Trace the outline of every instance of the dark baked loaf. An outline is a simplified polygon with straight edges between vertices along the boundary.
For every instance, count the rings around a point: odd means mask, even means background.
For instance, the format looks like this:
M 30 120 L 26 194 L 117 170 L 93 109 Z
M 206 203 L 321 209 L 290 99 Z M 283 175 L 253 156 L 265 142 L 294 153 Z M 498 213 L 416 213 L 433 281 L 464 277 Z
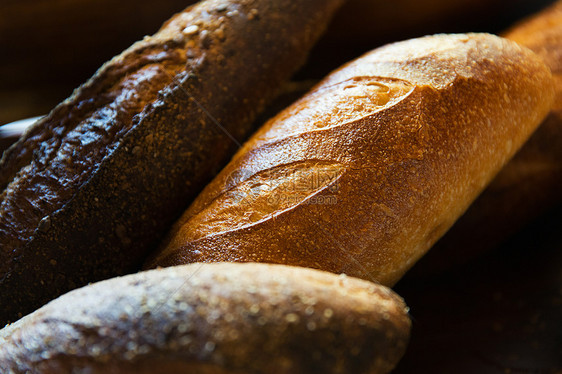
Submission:
M 305 266 L 376 280 L 386 285 L 393 284 L 440 238 L 526 140 L 550 110 L 553 97 L 552 75 L 538 56 L 512 42 L 487 33 L 431 36 L 388 45 L 365 55 L 334 72 L 305 96 L 263 126 L 244 146 L 227 166 L 203 191 L 175 225 L 158 253 L 147 266 L 167 266 L 191 262 L 218 261 L 260 261 Z
M 552 72 L 554 78 L 556 94 L 552 111 L 529 140 L 507 165 L 501 171 L 483 193 L 443 238 L 435 246 L 413 271 L 418 275 L 436 273 L 466 262 L 497 246 L 515 232 L 547 210 L 562 203 L 562 13 L 562 0 L 509 30 L 504 36 L 532 50 L 543 59 Z
M 154 36 L 147 37 L 107 63 L 86 83 L 29 130 L 20 141 L 5 152 L 0 164 L 0 286 L 0 323 L 12 321 L 66 291 L 81 285 L 135 269 L 142 261 L 146 253 L 198 192 L 231 156 L 237 145 L 248 133 L 253 119 L 280 86 L 304 61 L 308 50 L 319 36 L 341 0 L 312 0 L 286 1 L 264 0 L 207 0 L 175 16 Z
M 0 331 L 0 362 L 4 373 L 76 373 L 103 374 L 146 373 L 177 374 L 181 373 L 254 374 L 373 374 L 389 372 L 404 353 L 408 340 L 410 325 L 406 307 L 401 298 L 385 287 L 361 280 L 308 269 L 276 265 L 223 263 L 219 264 L 195 264 L 151 271 L 109 280 L 74 290 Z

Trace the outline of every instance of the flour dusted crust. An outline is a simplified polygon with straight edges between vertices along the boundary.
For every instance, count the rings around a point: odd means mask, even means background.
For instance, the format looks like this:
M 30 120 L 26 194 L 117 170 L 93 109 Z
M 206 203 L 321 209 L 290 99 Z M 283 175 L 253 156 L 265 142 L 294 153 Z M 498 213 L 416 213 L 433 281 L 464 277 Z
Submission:
M 271 120 L 250 139 L 221 173 L 207 186 L 174 227 L 158 253 L 148 264 L 166 266 L 192 262 L 219 261 L 256 261 L 299 265 L 376 280 L 387 285 L 395 283 L 448 229 L 524 142 L 549 111 L 553 97 L 552 77 L 548 69 L 536 55 L 512 42 L 489 34 L 432 35 L 431 36 L 392 44 L 373 51 L 335 71 L 303 98 Z M 299 197 L 291 203 L 277 203 L 294 195 Z
M 282 374 L 339 373 L 372 374 L 389 372 L 403 355 L 408 340 L 410 323 L 404 301 L 389 289 L 369 282 L 310 269 L 264 264 L 195 264 L 145 272 L 101 282 L 70 292 L 0 331 L 0 360 L 4 371 L 20 374 L 32 369 L 34 373 L 166 373 L 265 373 Z
M 434 247 L 414 271 L 419 274 L 435 273 L 465 262 L 497 246 L 504 240 L 545 211 L 562 202 L 562 113 L 562 2 L 560 1 L 511 28 L 504 36 L 530 49 L 543 59 L 552 72 L 555 84 L 555 98 L 552 110 L 528 141 L 506 166 L 502 169 L 482 194 L 442 239 Z

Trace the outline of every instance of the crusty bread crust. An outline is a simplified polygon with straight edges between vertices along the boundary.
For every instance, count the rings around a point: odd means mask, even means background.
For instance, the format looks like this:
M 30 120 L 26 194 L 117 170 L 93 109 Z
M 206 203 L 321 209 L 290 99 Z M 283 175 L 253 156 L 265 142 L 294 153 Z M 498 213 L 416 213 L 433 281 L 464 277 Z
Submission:
M 404 301 L 389 289 L 369 282 L 310 269 L 264 264 L 223 264 L 195 264 L 145 272 L 105 281 L 76 290 L 60 297 L 28 316 L 0 331 L 0 362 L 5 373 L 25 373 L 28 369 L 37 374 L 58 373 L 198 373 L 285 373 L 289 374 L 334 373 L 372 374 L 389 372 L 404 353 L 409 334 L 410 322 Z
M 497 246 L 504 240 L 545 211 L 560 204 L 562 200 L 562 15 L 562 0 L 545 10 L 513 27 L 504 36 L 530 49 L 543 59 L 552 72 L 556 91 L 554 104 L 551 112 L 530 139 L 494 179 L 490 185 L 451 229 L 434 247 L 427 257 L 415 269 L 416 275 L 436 273 L 468 261 Z
M 0 323 L 13 320 L 72 288 L 137 269 L 149 251 L 202 188 L 228 160 L 236 148 L 236 142 L 246 137 L 256 116 L 285 80 L 303 63 L 309 49 L 321 33 L 341 0 L 312 0 L 286 1 L 264 0 L 207 0 L 175 16 L 156 34 L 136 44 L 106 64 L 69 98 L 31 128 L 22 139 L 7 151 L 1 161 L 0 185 L 3 190 L 0 205 Z
M 548 69 L 536 55 L 512 42 L 489 34 L 436 35 L 389 45 L 374 51 L 332 73 L 306 96 L 271 120 L 249 140 L 213 182 L 207 186 L 174 227 L 158 254 L 147 265 L 167 266 L 191 262 L 218 261 L 254 261 L 293 264 L 376 280 L 391 286 L 440 238 L 524 142 L 549 111 L 553 97 L 552 77 Z

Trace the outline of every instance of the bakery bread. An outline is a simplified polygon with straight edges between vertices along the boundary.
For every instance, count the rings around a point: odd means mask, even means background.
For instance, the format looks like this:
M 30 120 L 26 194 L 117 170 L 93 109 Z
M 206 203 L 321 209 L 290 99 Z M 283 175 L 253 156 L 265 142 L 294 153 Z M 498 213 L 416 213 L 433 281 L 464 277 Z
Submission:
M 307 95 L 264 125 L 243 147 L 226 167 L 203 191 L 175 225 L 158 253 L 147 263 L 148 267 L 210 261 L 256 261 L 299 265 L 376 280 L 386 285 L 392 285 L 440 238 L 519 148 L 549 111 L 553 97 L 552 75 L 538 56 L 510 41 L 488 34 L 433 35 L 389 45 L 365 55 L 331 74 Z
M 167 22 L 158 33 L 139 42 L 103 66 L 93 77 L 29 130 L 22 139 L 5 152 L 0 164 L 0 304 L 0 323 L 14 320 L 64 292 L 87 283 L 137 269 L 148 252 L 201 189 L 228 160 L 239 142 L 249 133 L 254 117 L 304 60 L 309 50 L 342 0 L 305 0 L 282 2 L 271 0 L 206 0 L 180 13 Z
M 328 373 L 373 374 L 389 372 L 402 356 L 408 341 L 410 322 L 404 301 L 389 289 L 369 282 L 310 269 L 264 264 L 195 264 L 145 272 L 100 282 L 68 293 L 0 331 L 0 360 L 4 373 L 84 373 L 95 374 L 154 373 L 169 374 L 182 373 L 295 374 Z
M 467 262 L 481 254 L 496 247 L 503 241 L 544 212 L 562 202 L 562 123 L 562 0 L 509 30 L 504 36 L 532 50 L 543 59 L 552 72 L 554 78 L 556 94 L 552 111 L 529 140 L 507 165 L 499 173 L 483 193 L 443 238 L 434 247 L 414 271 L 417 275 L 437 273 Z

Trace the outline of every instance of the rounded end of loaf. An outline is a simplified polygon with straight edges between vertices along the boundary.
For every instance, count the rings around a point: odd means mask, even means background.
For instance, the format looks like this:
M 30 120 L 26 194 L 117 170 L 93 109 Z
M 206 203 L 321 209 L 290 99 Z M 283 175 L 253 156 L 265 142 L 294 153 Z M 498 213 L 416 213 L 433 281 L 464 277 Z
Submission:
M 562 13 L 562 0 L 517 24 L 502 35 L 532 50 L 550 67 L 555 80 L 555 100 L 551 112 L 531 137 L 513 158 L 497 175 L 487 188 L 448 232 L 413 269 L 413 277 L 423 277 L 436 274 L 469 262 L 498 246 L 528 223 L 561 201 L 562 178 L 562 100 Z
M 154 270 L 92 284 L 64 295 L 1 331 L 0 359 L 8 370 L 23 371 L 33 368 L 35 373 L 69 373 L 81 369 L 93 373 L 151 373 L 158 368 L 158 373 L 177 373 L 192 370 L 204 373 L 388 373 L 404 353 L 409 336 L 410 322 L 406 306 L 401 298 L 385 287 L 357 279 L 304 268 L 252 263 L 242 264 L 219 263 L 215 264 L 197 264 Z
M 436 48 L 430 57 L 418 56 L 413 43 L 409 49 L 407 42 L 395 43 L 382 48 L 384 54 L 411 61 L 403 74 L 421 82 L 425 80 L 428 87 L 442 91 L 448 103 L 433 106 L 435 122 L 458 128 L 451 132 L 443 126 L 440 131 L 448 134 L 441 149 L 449 160 L 435 160 L 434 169 L 443 171 L 433 188 L 438 192 L 432 193 L 435 200 L 428 202 L 427 211 L 409 223 L 423 227 L 423 220 L 434 221 L 419 240 L 412 242 L 413 251 L 397 252 L 391 267 L 381 272 L 376 270 L 368 276 L 390 287 L 396 284 L 402 277 L 448 230 L 528 140 L 548 115 L 553 105 L 555 97 L 555 81 L 547 63 L 534 51 L 511 40 L 486 33 L 440 34 L 418 39 L 429 48 Z M 450 162 L 450 170 L 442 170 L 442 164 Z M 457 112 L 453 117 L 445 111 L 452 109 Z M 384 61 L 384 57 L 377 56 L 377 62 Z M 458 158 L 460 162 L 451 162 L 452 158 Z M 432 212 L 435 207 L 439 208 L 439 213 Z M 448 195 L 447 200 L 438 201 Z
M 558 73 L 562 72 L 562 62 L 557 52 L 562 44 L 562 2 L 558 1 L 554 4 L 540 12 L 518 23 L 504 33 L 503 36 L 520 44 L 532 50 L 545 60 L 554 73 Z
M 303 266 L 375 280 L 391 286 L 442 236 L 528 138 L 550 110 L 554 93 L 551 73 L 539 56 L 511 41 L 489 34 L 440 34 L 387 45 L 367 54 L 335 71 L 304 97 L 272 119 L 249 140 L 233 160 L 204 190 L 174 227 L 159 252 L 149 261 L 149 266 L 168 266 L 194 262 L 267 262 Z M 339 108 L 361 107 L 359 119 Z M 309 175 L 330 182 L 325 186 L 307 182 Z M 295 191 L 285 187 L 287 180 L 300 189 Z M 244 216 L 236 219 L 241 210 Z M 287 200 L 290 204 L 277 203 Z
M 528 48 L 534 52 L 544 60 L 551 70 L 555 80 L 556 90 L 556 97 L 553 109 L 554 114 L 558 117 L 562 117 L 562 60 L 560 57 L 562 53 L 562 1 L 558 1 L 551 6 L 521 22 L 506 32 L 503 36 L 520 44 Z

